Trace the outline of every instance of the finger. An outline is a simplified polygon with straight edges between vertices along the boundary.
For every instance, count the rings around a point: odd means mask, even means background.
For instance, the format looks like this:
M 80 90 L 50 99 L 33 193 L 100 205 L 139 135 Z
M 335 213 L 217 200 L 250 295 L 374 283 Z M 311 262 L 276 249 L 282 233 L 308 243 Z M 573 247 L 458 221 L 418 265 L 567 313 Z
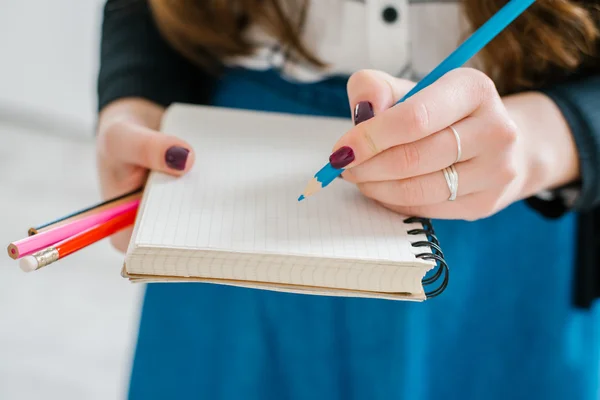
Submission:
M 353 121 L 356 126 L 372 118 L 378 113 L 387 109 L 397 102 L 400 98 L 414 86 L 412 82 L 395 78 L 381 71 L 369 70 L 362 70 L 352 75 L 348 81 L 347 88 L 350 105 L 353 112 Z M 346 147 L 339 148 L 331 155 L 329 160 L 332 166 L 339 169 L 343 168 L 354 160 L 354 153 L 351 148 Z
M 353 113 L 355 124 L 357 121 L 356 117 L 361 115 L 361 109 L 358 107 L 371 107 L 372 111 L 377 114 L 387 109 L 393 105 L 413 87 L 414 83 L 407 80 L 403 80 L 395 78 L 390 75 L 380 71 L 374 70 L 362 70 L 353 74 L 349 79 L 347 85 L 347 90 L 350 106 Z M 359 120 L 358 122 L 364 122 Z
M 101 148 L 101 152 L 104 156 L 125 164 L 140 166 L 147 169 L 164 172 L 169 174 L 178 175 L 185 173 L 190 169 L 194 161 L 194 152 L 190 145 L 181 139 L 129 122 L 123 121 L 115 123 L 100 133 L 99 144 Z
M 341 148 L 352 149 L 353 159 L 345 168 L 351 168 L 392 147 L 408 143 L 414 142 L 441 130 L 467 117 L 488 103 L 499 101 L 499 97 L 493 84 L 483 73 L 468 69 L 461 69 L 452 71 L 404 102 L 394 106 L 378 114 L 377 117 L 356 126 L 346 133 L 334 146 L 334 152 Z
M 438 171 L 433 173 L 401 180 L 378 182 L 369 182 L 357 184 L 360 191 L 368 197 L 383 203 L 402 206 L 417 206 L 441 203 L 447 201 L 450 196 L 450 190 L 443 171 Z M 479 162 L 473 160 L 455 165 L 458 176 L 458 187 L 457 196 L 462 196 L 485 190 L 490 184 L 490 177 L 488 173 L 483 171 Z
M 144 186 L 148 176 L 148 170 L 141 167 L 136 167 L 123 164 L 121 165 L 102 161 L 100 165 L 103 167 L 98 169 L 99 175 L 101 194 L 104 200 L 110 199 Z
M 383 206 L 402 215 L 425 218 L 436 219 L 446 219 L 453 220 L 458 219 L 471 220 L 477 218 L 471 217 L 474 215 L 473 210 L 480 199 L 480 193 L 476 193 L 461 197 L 460 200 L 432 205 L 412 206 L 401 206 L 380 202 Z
M 393 147 L 383 152 L 361 164 L 345 171 L 343 175 L 344 179 L 354 183 L 395 180 L 404 179 L 416 176 L 424 175 L 441 170 L 459 161 L 467 161 L 479 155 L 491 147 L 495 146 L 493 131 L 489 124 L 481 124 L 481 119 L 469 117 L 452 126 L 418 141 Z
M 385 207 L 390 209 L 402 215 L 434 219 L 447 219 L 472 221 L 486 218 L 504 209 L 511 202 L 503 202 L 493 201 L 499 194 L 494 192 L 479 192 L 463 196 L 452 202 L 448 201 L 443 203 L 433 205 L 413 206 L 403 206 L 381 203 Z M 482 206 L 482 204 L 491 204 L 494 206 Z
M 110 239 L 111 245 L 118 251 L 122 253 L 126 252 L 130 241 L 133 230 L 133 227 L 130 227 L 118 232 L 111 236 Z

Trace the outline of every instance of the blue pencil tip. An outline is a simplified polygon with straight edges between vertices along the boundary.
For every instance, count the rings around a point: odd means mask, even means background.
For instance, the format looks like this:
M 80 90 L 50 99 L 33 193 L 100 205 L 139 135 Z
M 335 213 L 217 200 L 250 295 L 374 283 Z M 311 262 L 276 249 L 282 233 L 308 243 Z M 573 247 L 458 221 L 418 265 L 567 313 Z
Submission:
M 305 199 L 305 196 L 304 195 L 300 195 L 298 199 L 298 203 L 299 202 Z

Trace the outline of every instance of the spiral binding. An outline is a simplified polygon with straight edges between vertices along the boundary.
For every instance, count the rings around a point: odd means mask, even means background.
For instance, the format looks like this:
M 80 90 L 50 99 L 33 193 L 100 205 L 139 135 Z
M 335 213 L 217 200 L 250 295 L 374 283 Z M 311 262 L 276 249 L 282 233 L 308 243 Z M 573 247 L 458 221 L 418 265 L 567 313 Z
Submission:
M 427 236 L 427 241 L 419 241 L 411 243 L 414 248 L 429 247 L 432 253 L 421 253 L 416 255 L 416 257 L 425 260 L 434 260 L 437 264 L 432 276 L 424 278 L 422 282 L 424 287 L 433 284 L 439 280 L 443 274 L 443 281 L 437 288 L 425 293 L 428 299 L 438 296 L 447 288 L 449 279 L 449 269 L 444 257 L 440 244 L 436 236 L 430 219 L 417 217 L 411 217 L 404 220 L 404 223 L 422 223 L 423 229 L 413 229 L 406 232 L 410 235 L 419 235 L 423 234 Z

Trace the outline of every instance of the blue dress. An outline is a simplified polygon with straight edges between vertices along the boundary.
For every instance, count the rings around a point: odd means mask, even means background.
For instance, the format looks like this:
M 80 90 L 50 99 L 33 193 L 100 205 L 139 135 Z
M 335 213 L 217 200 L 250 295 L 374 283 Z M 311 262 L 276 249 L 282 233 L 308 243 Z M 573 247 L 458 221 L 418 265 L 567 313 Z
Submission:
M 487 219 L 475 222 L 433 221 L 450 267 L 450 286 L 441 296 L 422 303 L 306 296 L 204 284 L 152 284 L 147 287 L 129 392 L 130 399 L 292 400 L 487 399 L 598 399 L 600 383 L 600 313 L 597 307 L 589 311 L 575 310 L 571 304 L 576 225 L 572 214 L 555 221 L 545 220 L 520 202 Z M 297 85 L 283 80 L 274 72 L 256 72 L 238 69 L 229 71 L 215 92 L 214 105 L 295 113 L 350 117 L 345 78 L 333 78 L 321 83 Z

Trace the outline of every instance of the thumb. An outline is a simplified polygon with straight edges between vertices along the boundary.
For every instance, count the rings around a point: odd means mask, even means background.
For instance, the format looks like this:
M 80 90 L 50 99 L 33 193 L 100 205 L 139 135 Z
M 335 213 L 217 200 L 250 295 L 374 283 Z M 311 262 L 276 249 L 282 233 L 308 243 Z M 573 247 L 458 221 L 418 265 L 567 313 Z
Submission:
M 347 90 L 350 106 L 353 113 L 353 117 L 355 124 L 361 123 L 379 113 L 391 107 L 407 93 L 416 83 L 407 80 L 396 78 L 386 73 L 375 70 L 362 70 L 353 74 L 349 79 L 347 85 Z
M 186 142 L 176 137 L 153 130 L 134 122 L 121 120 L 114 123 L 99 132 L 99 150 L 106 158 L 115 162 L 138 166 L 148 169 L 174 175 L 181 175 L 189 171 L 195 161 L 195 155 L 190 145 Z

